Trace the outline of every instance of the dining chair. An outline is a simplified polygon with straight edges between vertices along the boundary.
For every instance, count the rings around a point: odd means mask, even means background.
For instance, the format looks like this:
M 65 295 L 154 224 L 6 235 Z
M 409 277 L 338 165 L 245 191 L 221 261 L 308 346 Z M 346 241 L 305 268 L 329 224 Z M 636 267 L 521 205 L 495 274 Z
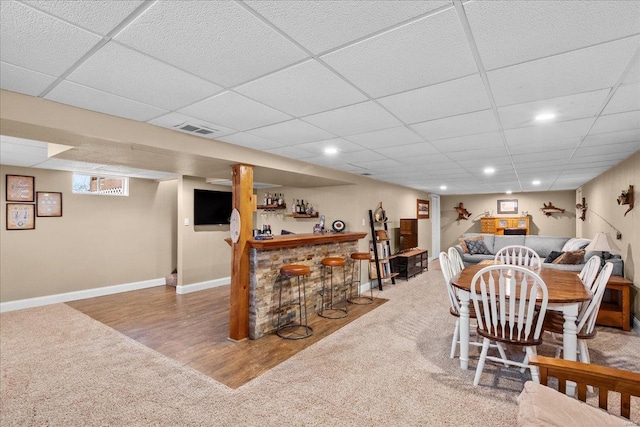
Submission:
M 520 245 L 510 245 L 502 248 L 495 255 L 494 260 L 499 261 L 503 264 L 522 266 L 541 267 L 540 256 L 532 249 L 528 247 Z
M 598 275 L 591 288 L 593 295 L 591 300 L 581 306 L 577 319 L 577 345 L 579 356 L 579 360 L 584 363 L 590 363 L 590 358 L 587 344 L 587 340 L 595 338 L 596 332 L 595 326 L 599 309 L 607 283 L 611 275 L 613 268 L 613 263 L 607 262 Z M 549 344 L 556 347 L 556 357 L 560 357 L 562 350 L 562 342 L 564 318 L 561 312 L 553 311 L 548 311 L 544 319 L 544 330 L 549 334 L 545 334 L 544 340 Z
M 579 274 L 579 278 L 580 278 L 585 287 L 593 292 L 592 286 L 594 286 L 595 280 L 598 274 L 599 269 L 601 264 L 601 258 L 596 255 L 590 258 L 584 266 Z
M 482 349 L 477 366 L 473 386 L 478 385 L 487 359 L 505 364 L 530 369 L 533 381 L 539 382 L 538 368 L 528 363 L 530 357 L 537 354 L 536 346 L 542 343 L 543 322 L 548 303 L 548 292 L 546 284 L 536 273 L 525 267 L 509 265 L 494 265 L 483 268 L 474 275 L 471 283 L 470 296 L 475 309 L 477 324 L 476 333 L 483 338 Z M 499 349 L 507 344 L 524 347 L 526 354 L 523 361 L 508 358 L 502 354 L 498 357 L 487 355 L 491 342 L 495 342 Z
M 450 247 L 448 250 L 448 255 L 450 262 L 452 271 L 456 274 L 455 275 L 459 274 L 465 267 L 461 257 L 458 251 L 455 247 Z
M 448 294 L 450 305 L 450 314 L 457 318 L 456 319 L 451 345 L 450 358 L 455 358 L 456 349 L 460 342 L 460 338 L 459 334 L 460 328 L 460 302 L 458 297 L 456 288 L 451 283 L 452 278 L 460 273 L 453 274 L 452 264 L 446 252 L 441 252 L 439 255 L 440 264 Z M 470 321 L 475 321 L 476 316 L 473 306 L 469 306 L 470 314 Z M 482 342 L 469 340 L 469 345 L 482 346 Z M 499 347 L 498 350 L 506 358 L 503 347 Z

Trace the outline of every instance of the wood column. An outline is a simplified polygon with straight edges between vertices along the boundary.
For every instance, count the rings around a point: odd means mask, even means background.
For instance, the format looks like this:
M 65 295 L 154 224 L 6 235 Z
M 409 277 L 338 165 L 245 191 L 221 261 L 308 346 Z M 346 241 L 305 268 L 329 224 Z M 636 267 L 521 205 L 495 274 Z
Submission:
M 247 241 L 252 238 L 253 218 L 253 167 L 249 165 L 237 164 L 232 167 L 232 175 L 233 207 L 239 211 L 241 222 L 240 235 L 237 243 L 232 243 L 232 269 L 231 274 L 230 297 L 229 338 L 233 340 L 241 340 L 249 337 L 250 270 L 250 249 Z

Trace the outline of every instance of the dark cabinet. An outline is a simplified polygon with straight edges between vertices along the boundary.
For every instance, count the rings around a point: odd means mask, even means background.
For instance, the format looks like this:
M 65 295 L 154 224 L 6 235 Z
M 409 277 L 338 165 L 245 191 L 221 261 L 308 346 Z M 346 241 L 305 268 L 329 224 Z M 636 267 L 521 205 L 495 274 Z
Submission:
M 392 266 L 393 272 L 408 280 L 409 278 L 421 273 L 426 269 L 428 269 L 428 251 L 423 249 L 416 249 L 395 255 L 392 259 Z

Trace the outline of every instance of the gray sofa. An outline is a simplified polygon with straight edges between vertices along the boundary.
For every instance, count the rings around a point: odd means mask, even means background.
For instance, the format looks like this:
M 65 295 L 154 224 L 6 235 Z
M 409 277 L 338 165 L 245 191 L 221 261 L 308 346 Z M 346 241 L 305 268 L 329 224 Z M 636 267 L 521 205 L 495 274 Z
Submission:
M 553 251 L 561 252 L 564 245 L 571 238 L 565 237 L 544 236 L 532 235 L 502 235 L 471 233 L 465 233 L 462 238 L 468 237 L 481 236 L 490 254 L 473 254 L 465 253 L 460 244 L 454 246 L 461 256 L 465 266 L 476 264 L 483 260 L 490 260 L 494 259 L 495 253 L 506 246 L 513 245 L 521 245 L 526 246 L 536 251 L 540 257 L 542 262 Z M 581 264 L 561 264 L 543 263 L 542 267 L 573 271 L 580 271 L 588 259 L 594 255 L 602 256 L 600 251 L 587 251 Z M 613 275 L 623 276 L 624 271 L 622 258 L 619 255 L 611 254 L 611 258 L 606 259 L 614 264 Z

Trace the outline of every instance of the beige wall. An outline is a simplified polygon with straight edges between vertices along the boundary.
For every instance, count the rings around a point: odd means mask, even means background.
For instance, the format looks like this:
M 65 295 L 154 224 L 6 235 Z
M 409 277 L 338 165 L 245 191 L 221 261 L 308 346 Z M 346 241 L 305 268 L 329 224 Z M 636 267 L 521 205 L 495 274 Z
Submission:
M 4 166 L 0 166 L 2 182 L 0 193 L 2 204 L 0 211 L 0 298 L 2 302 L 161 278 L 171 272 L 175 262 L 175 241 L 176 183 L 130 179 L 130 197 L 78 195 L 72 193 L 72 174 L 68 172 Z M 35 176 L 35 191 L 63 192 L 63 217 L 36 217 L 36 230 L 6 230 L 6 174 Z
M 575 205 L 575 191 L 553 191 L 551 192 L 533 192 L 517 193 L 509 195 L 503 194 L 490 194 L 441 196 L 441 248 L 445 249 L 457 243 L 460 236 L 464 233 L 470 232 L 481 233 L 480 219 L 486 210 L 490 211 L 491 216 L 499 217 L 516 216 L 497 214 L 497 200 L 502 199 L 518 199 L 518 217 L 522 211 L 528 211 L 530 219 L 530 234 L 538 235 L 575 237 L 576 210 Z M 467 220 L 457 220 L 458 216 L 454 209 L 461 201 L 464 206 L 473 215 Z M 558 208 L 566 209 L 564 213 L 555 213 L 547 217 L 540 209 L 550 202 Z
M 591 238 L 598 232 L 609 232 L 615 238 L 616 233 L 612 226 L 619 230 L 622 235 L 622 240 L 615 240 L 620 249 L 625 265 L 625 277 L 633 281 L 635 288 L 633 313 L 640 313 L 640 298 L 637 291 L 640 287 L 640 203 L 640 151 L 578 189 L 576 193 L 579 201 L 583 196 L 588 206 L 585 222 L 578 220 L 578 226 L 581 230 L 581 237 Z M 624 216 L 629 205 L 617 205 L 617 199 L 621 192 L 628 189 L 629 185 L 635 185 L 635 191 L 636 207 Z

